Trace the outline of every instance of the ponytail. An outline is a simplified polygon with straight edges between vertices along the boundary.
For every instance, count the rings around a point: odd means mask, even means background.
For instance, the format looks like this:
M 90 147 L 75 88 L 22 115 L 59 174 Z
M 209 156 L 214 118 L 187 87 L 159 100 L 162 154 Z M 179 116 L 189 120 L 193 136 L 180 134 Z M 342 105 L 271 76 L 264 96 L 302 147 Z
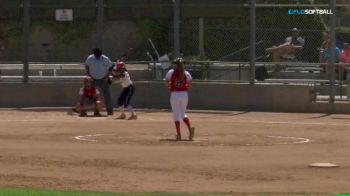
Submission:
M 178 78 L 181 82 L 180 81 L 181 86 L 184 84 L 185 80 L 185 72 L 183 60 L 182 58 L 177 58 L 175 59 L 175 63 L 177 66 L 177 70 L 179 74 L 179 78 Z

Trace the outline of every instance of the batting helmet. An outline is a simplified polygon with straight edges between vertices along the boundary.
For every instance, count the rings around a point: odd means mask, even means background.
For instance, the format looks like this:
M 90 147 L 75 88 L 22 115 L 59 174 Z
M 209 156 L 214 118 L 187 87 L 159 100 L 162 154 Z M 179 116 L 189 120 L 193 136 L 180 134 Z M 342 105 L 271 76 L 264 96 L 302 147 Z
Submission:
M 120 61 L 116 62 L 116 69 L 117 71 L 121 71 L 125 69 L 125 63 L 123 61 Z

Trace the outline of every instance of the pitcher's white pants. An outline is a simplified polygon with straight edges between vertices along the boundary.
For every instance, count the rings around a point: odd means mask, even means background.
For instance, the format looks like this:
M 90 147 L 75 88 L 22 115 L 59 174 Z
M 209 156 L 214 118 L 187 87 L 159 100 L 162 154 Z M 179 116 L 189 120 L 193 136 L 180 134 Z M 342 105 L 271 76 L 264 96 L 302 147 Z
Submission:
M 172 91 L 171 94 L 170 100 L 173 113 L 173 117 L 174 121 L 181 121 L 185 118 L 187 118 L 186 111 L 187 106 L 188 102 L 188 95 L 187 91 Z

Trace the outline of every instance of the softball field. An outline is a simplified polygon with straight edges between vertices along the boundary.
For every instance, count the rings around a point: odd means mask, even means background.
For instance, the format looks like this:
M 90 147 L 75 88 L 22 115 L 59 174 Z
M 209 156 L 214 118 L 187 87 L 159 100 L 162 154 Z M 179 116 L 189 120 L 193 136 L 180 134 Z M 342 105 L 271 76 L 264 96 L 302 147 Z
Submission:
M 170 111 L 164 110 L 138 110 L 139 119 L 135 121 L 116 120 L 118 113 L 111 117 L 80 117 L 71 114 L 63 109 L 0 109 L 0 183 L 2 188 L 29 188 L 63 190 L 116 192 L 182 192 L 187 193 L 234 192 L 257 193 L 255 192 L 286 193 L 343 193 L 350 192 L 350 142 L 350 116 L 337 114 L 270 113 L 235 111 L 230 112 L 220 111 L 190 111 L 189 114 L 196 129 L 195 141 L 175 141 L 175 132 Z M 339 166 L 335 168 L 312 168 L 308 165 L 317 162 L 333 163 Z M 187 131 L 182 123 L 183 138 L 187 138 Z

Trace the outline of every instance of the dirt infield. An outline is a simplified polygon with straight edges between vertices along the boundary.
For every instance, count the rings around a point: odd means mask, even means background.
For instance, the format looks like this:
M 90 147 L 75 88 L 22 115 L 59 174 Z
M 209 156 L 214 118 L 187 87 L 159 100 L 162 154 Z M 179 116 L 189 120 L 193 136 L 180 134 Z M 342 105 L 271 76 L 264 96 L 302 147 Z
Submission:
M 182 192 L 344 192 L 350 192 L 350 143 L 350 115 L 268 113 L 248 112 L 194 112 L 189 113 L 196 128 L 195 142 L 183 141 L 179 142 L 173 141 L 175 134 L 170 112 L 164 111 L 140 111 L 138 121 L 115 120 L 116 116 L 99 118 L 91 117 L 82 118 L 69 115 L 64 111 L 52 111 L 16 110 L 2 109 L 0 115 L 0 187 L 23 187 L 68 190 L 83 190 L 125 192 L 177 191 Z M 341 167 L 329 169 L 309 168 L 309 163 L 328 162 L 337 164 Z M 183 137 L 187 137 L 187 132 L 182 124 Z

